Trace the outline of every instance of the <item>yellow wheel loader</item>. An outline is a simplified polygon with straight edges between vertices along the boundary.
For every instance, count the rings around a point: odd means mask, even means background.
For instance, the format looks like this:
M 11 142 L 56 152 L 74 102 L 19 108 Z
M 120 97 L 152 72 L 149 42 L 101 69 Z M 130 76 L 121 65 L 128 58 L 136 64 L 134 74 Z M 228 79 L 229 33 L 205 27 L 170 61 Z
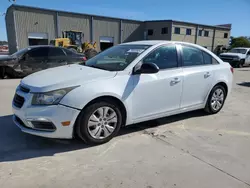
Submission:
M 86 58 L 89 59 L 96 55 L 97 54 L 96 47 L 96 42 L 94 43 L 86 42 L 82 43 L 83 33 L 79 31 L 69 30 L 71 31 L 63 31 L 62 34 L 62 38 L 56 38 L 55 40 L 51 40 L 50 43 L 51 45 L 64 47 L 69 49 L 75 52 L 81 53 L 85 53 Z

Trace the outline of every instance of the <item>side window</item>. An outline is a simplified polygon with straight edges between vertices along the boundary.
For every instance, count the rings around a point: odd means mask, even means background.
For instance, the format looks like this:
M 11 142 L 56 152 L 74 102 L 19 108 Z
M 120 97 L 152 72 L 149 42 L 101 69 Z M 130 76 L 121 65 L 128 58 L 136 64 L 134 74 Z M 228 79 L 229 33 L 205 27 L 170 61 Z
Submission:
M 49 48 L 49 56 L 65 56 L 65 53 L 61 50 L 63 49 L 57 48 Z
M 211 56 L 208 54 L 204 52 L 203 51 L 204 63 L 205 64 L 212 64 L 212 56 Z
M 202 36 L 202 30 L 199 30 L 199 36 Z
M 191 35 L 192 31 L 191 29 L 186 29 L 186 35 Z
M 180 28 L 179 27 L 175 27 L 174 33 L 176 34 L 180 34 Z
M 183 66 L 190 66 L 203 65 L 203 56 L 201 50 L 197 49 L 193 47 L 186 46 L 182 46 Z
M 205 31 L 204 34 L 205 37 L 209 37 L 209 31 Z
M 203 53 L 204 63 L 205 64 L 219 64 L 219 62 L 210 55 L 208 53 L 204 52 L 201 53 Z
M 26 54 L 30 57 L 28 58 L 36 58 L 47 57 L 48 55 L 48 48 L 44 47 L 40 47 L 42 48 L 36 48 L 32 50 L 31 50 Z
M 72 56 L 76 54 L 70 50 L 66 49 L 63 49 L 64 51 L 67 55 L 68 56 Z
M 178 67 L 178 63 L 176 47 L 174 45 L 170 45 L 168 46 L 164 46 L 160 47 L 152 52 L 143 59 L 143 63 L 154 63 L 161 69 L 173 68 Z
M 153 29 L 148 29 L 148 35 L 151 36 L 153 35 Z

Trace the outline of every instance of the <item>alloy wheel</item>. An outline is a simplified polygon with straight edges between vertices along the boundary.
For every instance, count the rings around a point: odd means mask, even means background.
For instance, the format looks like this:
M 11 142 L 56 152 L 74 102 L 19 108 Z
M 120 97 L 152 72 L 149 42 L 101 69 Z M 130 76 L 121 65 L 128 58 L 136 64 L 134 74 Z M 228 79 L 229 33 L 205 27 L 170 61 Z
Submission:
M 215 90 L 212 96 L 211 100 L 210 104 L 211 102 L 211 107 L 214 111 L 218 111 L 222 106 L 224 101 L 224 93 L 222 89 L 219 88 Z
M 92 113 L 88 121 L 88 126 L 87 124 L 89 134 L 94 138 L 97 139 L 104 139 L 111 135 L 114 131 L 117 125 L 117 123 L 118 121 L 116 112 L 110 107 L 106 106 L 99 108 Z

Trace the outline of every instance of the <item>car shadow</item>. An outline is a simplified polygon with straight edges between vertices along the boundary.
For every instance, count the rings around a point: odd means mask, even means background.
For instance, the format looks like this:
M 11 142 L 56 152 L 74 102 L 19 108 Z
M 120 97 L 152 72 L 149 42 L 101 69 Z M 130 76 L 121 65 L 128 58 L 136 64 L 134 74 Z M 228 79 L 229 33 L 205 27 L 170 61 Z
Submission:
M 34 158 L 44 156 L 52 156 L 57 153 L 62 153 L 75 150 L 86 149 L 90 147 L 95 147 L 84 144 L 81 140 L 77 139 L 68 140 L 58 139 L 51 139 L 39 137 L 31 135 L 21 132 L 19 128 L 13 123 L 12 119 L 12 115 L 0 117 L 0 162 L 15 161 Z M 205 115 L 205 113 L 201 111 L 195 111 L 186 113 L 168 117 L 149 121 L 124 127 L 120 131 L 117 137 L 136 132 L 142 131 L 148 128 L 156 127 L 161 125 L 179 121 L 186 119 Z
M 249 69 L 243 69 L 241 70 L 237 70 L 240 71 L 250 71 Z
M 250 87 L 250 82 L 243 82 L 241 83 L 236 84 L 238 85 L 248 87 Z

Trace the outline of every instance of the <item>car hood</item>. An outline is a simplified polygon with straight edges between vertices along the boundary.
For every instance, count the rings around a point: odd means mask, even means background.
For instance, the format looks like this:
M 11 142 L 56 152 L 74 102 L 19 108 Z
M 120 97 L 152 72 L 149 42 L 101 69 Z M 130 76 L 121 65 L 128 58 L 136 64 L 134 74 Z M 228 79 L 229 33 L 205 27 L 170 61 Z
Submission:
M 117 72 L 106 71 L 101 69 L 93 68 L 81 65 L 74 64 L 72 65 L 67 65 L 48 69 L 34 73 L 26 77 L 21 80 L 21 84 L 29 88 L 31 92 L 45 92 L 63 88 L 81 85 L 81 86 L 87 83 L 98 80 L 99 79 L 106 79 L 111 78 L 115 76 Z
M 221 53 L 220 56 L 237 56 L 241 57 L 245 55 L 244 54 L 238 53 Z

